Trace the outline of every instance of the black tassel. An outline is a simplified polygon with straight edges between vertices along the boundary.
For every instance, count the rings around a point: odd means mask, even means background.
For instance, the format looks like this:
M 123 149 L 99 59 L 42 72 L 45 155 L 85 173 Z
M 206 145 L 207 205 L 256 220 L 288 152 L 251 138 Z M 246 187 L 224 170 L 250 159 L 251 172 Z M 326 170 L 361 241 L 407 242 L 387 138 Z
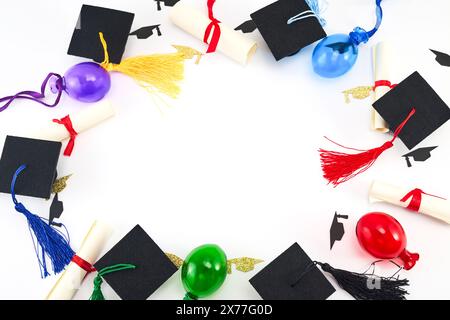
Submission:
M 341 288 L 346 291 L 357 300 L 406 300 L 405 295 L 408 294 L 407 290 L 401 287 L 409 285 L 409 281 L 406 279 L 387 278 L 373 275 L 361 274 L 333 268 L 329 264 L 325 263 L 315 262 L 321 267 L 323 271 L 332 275 L 336 280 Z

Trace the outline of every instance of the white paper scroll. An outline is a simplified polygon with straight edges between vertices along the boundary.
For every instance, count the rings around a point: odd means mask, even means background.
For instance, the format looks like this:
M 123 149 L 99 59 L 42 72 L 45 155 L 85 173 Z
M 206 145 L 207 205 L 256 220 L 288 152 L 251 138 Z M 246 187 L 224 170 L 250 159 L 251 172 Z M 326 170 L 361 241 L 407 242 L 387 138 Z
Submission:
M 97 260 L 105 244 L 109 238 L 112 232 L 111 228 L 103 222 L 95 221 L 85 237 L 80 248 L 77 253 L 78 256 L 93 265 Z M 46 298 L 49 300 L 71 300 L 80 286 L 87 272 L 79 266 L 73 262 L 70 262 L 66 269 L 56 283 Z
M 369 202 L 377 202 L 381 201 L 390 203 L 402 207 L 407 207 L 412 199 L 409 199 L 405 202 L 399 201 L 403 198 L 411 191 L 411 189 L 399 187 L 375 180 L 372 185 L 369 191 Z M 422 193 L 421 205 L 420 206 L 419 213 L 425 214 L 450 224 L 450 202 L 444 199 Z
M 219 51 L 234 60 L 244 65 L 247 64 L 256 51 L 257 45 L 255 41 L 246 38 L 240 33 L 228 27 L 222 23 L 220 23 L 221 34 L 217 49 Z M 192 7 L 181 2 L 178 2 L 170 11 L 169 15 L 172 22 L 180 28 L 197 38 L 203 41 L 206 28 L 211 22 L 205 13 L 199 11 Z M 205 0 L 205 12 L 207 11 L 206 2 Z
M 394 83 L 392 79 L 392 50 L 391 46 L 389 42 L 380 42 L 372 48 L 372 55 L 374 78 L 374 83 L 379 80 L 385 80 Z M 388 125 L 375 109 L 372 108 L 371 123 L 373 130 L 385 133 L 389 131 L 389 127 Z M 380 98 L 390 90 L 390 88 L 385 86 L 381 86 L 374 89 L 374 102 Z
M 74 129 L 78 134 L 89 129 L 115 115 L 115 111 L 112 105 L 109 101 L 105 100 L 94 104 L 86 104 L 83 110 L 77 113 L 71 114 L 70 118 Z M 49 121 L 46 125 L 37 130 L 27 133 L 26 136 L 32 138 L 60 142 L 71 137 L 64 125 Z

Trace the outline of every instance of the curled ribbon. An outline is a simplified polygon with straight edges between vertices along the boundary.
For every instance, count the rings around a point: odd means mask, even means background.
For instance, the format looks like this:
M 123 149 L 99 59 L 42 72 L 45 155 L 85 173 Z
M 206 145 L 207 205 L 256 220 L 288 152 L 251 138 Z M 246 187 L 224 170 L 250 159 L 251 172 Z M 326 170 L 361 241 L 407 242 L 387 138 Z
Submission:
M 392 89 L 398 85 L 396 84 L 391 84 L 391 82 L 387 80 L 378 80 L 377 82 L 376 80 L 372 90 L 374 91 L 379 87 L 390 87 L 388 88 Z
M 220 21 L 215 18 L 213 12 L 213 8 L 215 1 L 216 0 L 209 0 L 207 1 L 208 11 L 208 16 L 211 21 L 205 30 L 204 39 L 203 38 L 204 43 L 208 44 L 208 40 L 212 32 L 211 40 L 210 40 L 208 48 L 206 52 L 207 53 L 215 52 L 220 38 L 221 33 L 220 24 L 219 26 Z
M 96 271 L 96 268 L 93 266 L 88 262 L 80 257 L 76 255 L 74 255 L 71 261 L 78 265 L 78 266 L 84 270 L 88 273 Z
M 70 138 L 70 139 L 64 151 L 64 155 L 69 157 L 72 153 L 74 146 L 76 137 L 78 134 L 74 129 L 69 115 L 67 115 L 59 120 L 57 119 L 53 119 L 53 122 L 64 125 L 64 126 L 67 130 L 69 132 Z
M 30 90 L 20 92 L 12 96 L 8 96 L 0 98 L 0 103 L 6 102 L 0 108 L 0 112 L 6 110 L 15 99 L 25 99 L 34 101 L 39 103 L 47 107 L 53 108 L 58 104 L 61 98 L 64 88 L 63 81 L 63 77 L 58 74 L 54 73 L 49 73 L 42 83 L 40 92 L 34 91 L 28 91 Z M 53 92 L 56 93 L 56 97 L 54 103 L 47 103 L 41 100 L 45 98 L 45 92 L 48 84 L 51 87 Z
M 440 197 L 423 192 L 421 189 L 416 188 L 407 193 L 400 201 L 402 202 L 406 202 L 407 201 L 411 198 L 410 202 L 406 208 L 411 210 L 414 211 L 419 212 L 421 204 L 422 198 L 422 194 L 446 200 L 445 199 Z

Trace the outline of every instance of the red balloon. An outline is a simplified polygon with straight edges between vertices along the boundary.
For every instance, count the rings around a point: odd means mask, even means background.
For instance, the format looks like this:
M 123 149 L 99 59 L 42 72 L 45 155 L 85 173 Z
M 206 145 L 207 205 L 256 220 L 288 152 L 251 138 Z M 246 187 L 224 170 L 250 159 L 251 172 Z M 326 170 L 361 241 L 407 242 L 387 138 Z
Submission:
M 415 263 L 419 258 L 419 254 L 415 253 L 411 253 L 406 250 L 407 239 L 404 230 L 398 221 L 390 215 L 379 212 L 372 212 L 374 213 L 369 213 L 360 218 L 356 227 L 356 232 L 359 243 L 365 250 L 375 257 L 381 259 L 393 259 L 398 258 L 402 260 L 404 265 L 404 270 L 409 270 L 414 267 Z

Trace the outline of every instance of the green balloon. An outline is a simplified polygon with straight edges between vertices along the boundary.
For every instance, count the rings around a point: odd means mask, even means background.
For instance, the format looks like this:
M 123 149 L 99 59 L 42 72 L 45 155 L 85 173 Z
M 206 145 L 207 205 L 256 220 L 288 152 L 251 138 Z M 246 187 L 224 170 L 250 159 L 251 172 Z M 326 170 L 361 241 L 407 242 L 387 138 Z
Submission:
M 219 246 L 212 244 L 207 244 L 196 248 L 188 255 L 183 264 L 181 274 L 183 285 L 187 293 L 185 299 L 195 299 L 207 297 L 219 289 L 224 282 L 227 274 L 227 258 L 225 253 Z

